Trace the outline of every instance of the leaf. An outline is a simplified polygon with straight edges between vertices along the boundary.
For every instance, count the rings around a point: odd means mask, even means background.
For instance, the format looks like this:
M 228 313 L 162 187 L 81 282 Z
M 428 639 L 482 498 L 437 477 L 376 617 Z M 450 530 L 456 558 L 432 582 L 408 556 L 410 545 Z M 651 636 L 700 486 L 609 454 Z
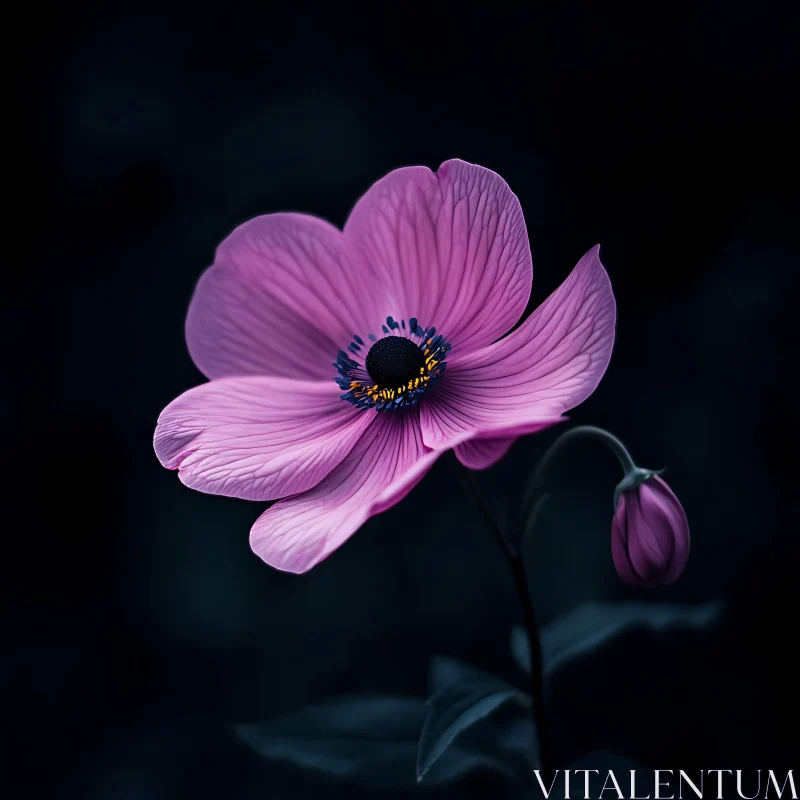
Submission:
M 432 694 L 457 685 L 476 687 L 495 685 L 498 690 L 506 690 L 514 687 L 504 681 L 469 664 L 448 656 L 436 655 L 431 660 L 428 673 L 428 680 L 429 692 Z
M 495 676 L 490 675 L 451 659 L 439 657 L 432 664 L 431 673 L 432 683 L 442 686 L 428 701 L 429 711 L 420 736 L 417 760 L 417 780 L 422 781 L 438 761 L 444 757 L 458 737 L 511 701 L 527 706 L 528 699 L 524 694 Z M 513 777 L 510 770 L 496 762 L 497 768 L 509 777 Z
M 545 676 L 564 664 L 597 649 L 623 632 L 638 628 L 654 630 L 664 630 L 673 627 L 703 629 L 720 617 L 723 605 L 719 600 L 697 605 L 686 605 L 667 603 L 648 603 L 633 601 L 625 603 L 586 603 L 548 625 L 541 632 L 542 657 Z M 517 626 L 512 630 L 511 645 L 512 653 L 522 669 L 529 673 L 531 669 L 527 634 L 521 627 Z
M 388 696 L 375 694 L 341 696 L 261 723 L 240 725 L 235 728 L 239 737 L 266 759 L 288 763 L 331 778 L 381 790 L 416 788 L 417 782 L 414 768 L 419 737 L 428 710 L 422 698 Z M 436 785 L 456 781 L 477 768 L 499 770 L 493 758 L 462 748 L 452 748 L 436 765 L 428 777 L 431 784 Z

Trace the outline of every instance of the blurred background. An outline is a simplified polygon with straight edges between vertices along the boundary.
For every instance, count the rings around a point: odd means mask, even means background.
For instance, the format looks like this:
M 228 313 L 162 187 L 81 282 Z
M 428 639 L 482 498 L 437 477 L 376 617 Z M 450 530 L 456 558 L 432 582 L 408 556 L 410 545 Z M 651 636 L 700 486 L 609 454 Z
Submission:
M 423 695 L 430 656 L 448 653 L 521 684 L 507 642 L 520 613 L 505 562 L 465 490 L 453 457 L 443 458 L 406 501 L 370 522 L 342 550 L 304 577 L 279 574 L 250 554 L 247 531 L 264 506 L 191 492 L 152 453 L 152 430 L 161 407 L 201 379 L 182 338 L 185 311 L 195 283 L 223 236 L 252 215 L 281 210 L 308 211 L 341 225 L 358 196 L 393 167 L 462 158 L 499 171 L 521 200 L 535 261 L 532 309 L 561 282 L 583 253 L 598 241 L 616 293 L 620 323 L 614 357 L 599 390 L 571 416 L 613 430 L 646 467 L 664 467 L 689 516 L 694 548 L 684 578 L 671 589 L 639 594 L 620 585 L 610 557 L 611 492 L 619 476 L 615 459 L 597 445 L 574 446 L 550 476 L 554 496 L 528 554 L 537 612 L 544 623 L 588 600 L 726 601 L 727 612 L 710 632 L 625 640 L 563 675 L 552 688 L 550 713 L 559 764 L 605 748 L 653 767 L 786 769 L 796 765 L 799 694 L 795 657 L 798 560 L 796 466 L 789 433 L 799 410 L 792 391 L 798 252 L 796 190 L 797 9 L 787 3 L 436 2 L 427 5 L 143 2 L 27 9 L 25 57 L 14 65 L 23 112 L 12 126 L 21 146 L 7 152 L 8 169 L 24 173 L 10 200 L 21 218 L 10 233 L 22 252 L 7 256 L 3 311 L 6 386 L 1 401 L 10 521 L 5 529 L 4 688 L 10 798 L 368 798 L 384 794 L 324 782 L 290 767 L 265 763 L 234 738 L 232 724 L 264 719 L 337 694 L 364 690 Z M 498 512 L 513 523 L 523 487 L 552 433 L 523 440 L 479 481 Z M 478 775 L 441 796 L 506 796 L 493 776 Z

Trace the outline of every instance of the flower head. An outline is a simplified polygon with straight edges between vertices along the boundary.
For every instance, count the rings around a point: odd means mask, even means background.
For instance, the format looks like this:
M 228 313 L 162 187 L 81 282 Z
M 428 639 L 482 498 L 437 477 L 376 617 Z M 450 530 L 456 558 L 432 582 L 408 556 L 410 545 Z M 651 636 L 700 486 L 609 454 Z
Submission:
M 678 499 L 663 479 L 653 472 L 638 470 L 642 474 L 638 480 L 629 481 L 629 488 L 621 484 L 617 493 L 616 508 L 612 523 L 612 556 L 617 572 L 624 582 L 632 586 L 649 587 L 672 584 L 683 571 L 689 555 L 690 539 L 687 518 Z
M 280 499 L 260 516 L 251 530 L 252 549 L 271 566 L 293 572 L 307 571 L 347 540 L 367 518 L 397 503 L 421 479 L 441 453 L 451 448 L 466 467 L 483 469 L 502 457 L 517 437 L 551 426 L 595 389 L 609 361 L 614 336 L 615 308 L 610 284 L 595 247 L 584 256 L 564 283 L 510 335 L 529 302 L 533 270 L 524 219 L 518 200 L 498 174 L 454 159 L 433 172 L 425 167 L 402 167 L 376 182 L 357 203 L 342 231 L 315 217 L 285 212 L 257 217 L 236 228 L 218 247 L 214 263 L 199 280 L 187 315 L 186 338 L 193 361 L 211 381 L 182 394 L 161 413 L 155 434 L 156 455 L 188 486 L 205 492 L 261 501 Z

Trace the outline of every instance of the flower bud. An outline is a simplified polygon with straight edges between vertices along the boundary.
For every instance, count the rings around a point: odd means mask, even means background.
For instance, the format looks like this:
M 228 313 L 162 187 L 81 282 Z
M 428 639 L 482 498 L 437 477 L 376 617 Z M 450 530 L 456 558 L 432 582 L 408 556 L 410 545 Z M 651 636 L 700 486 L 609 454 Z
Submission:
M 627 584 L 638 587 L 652 587 L 671 584 L 679 577 L 687 561 L 690 545 L 688 522 L 682 506 L 668 485 L 654 472 L 638 469 L 627 475 L 617 487 L 614 516 L 612 523 L 612 557 L 619 576 Z

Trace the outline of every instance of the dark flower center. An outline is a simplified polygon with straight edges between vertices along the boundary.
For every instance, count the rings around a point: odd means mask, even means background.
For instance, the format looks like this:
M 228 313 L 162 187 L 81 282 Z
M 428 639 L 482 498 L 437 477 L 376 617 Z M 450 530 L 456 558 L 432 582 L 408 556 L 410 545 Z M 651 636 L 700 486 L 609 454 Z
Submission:
M 340 350 L 333 365 L 337 373 L 334 380 L 344 393 L 340 397 L 361 409 L 373 409 L 379 412 L 413 406 L 419 402 L 423 394 L 438 383 L 447 365 L 446 358 L 451 348 L 449 342 L 433 326 L 426 328 L 420 325 L 416 317 L 398 320 L 388 315 L 380 328 L 384 335 L 380 338 L 369 332 L 366 337 L 372 343 L 363 361 L 362 348 L 369 347 L 363 338 L 355 333 L 346 350 Z M 407 336 L 393 331 L 407 332 Z
M 400 336 L 389 336 L 377 340 L 370 349 L 366 357 L 365 366 L 369 375 L 378 386 L 391 388 L 404 386 L 420 376 L 425 370 L 426 363 L 424 354 L 414 342 L 407 338 Z

